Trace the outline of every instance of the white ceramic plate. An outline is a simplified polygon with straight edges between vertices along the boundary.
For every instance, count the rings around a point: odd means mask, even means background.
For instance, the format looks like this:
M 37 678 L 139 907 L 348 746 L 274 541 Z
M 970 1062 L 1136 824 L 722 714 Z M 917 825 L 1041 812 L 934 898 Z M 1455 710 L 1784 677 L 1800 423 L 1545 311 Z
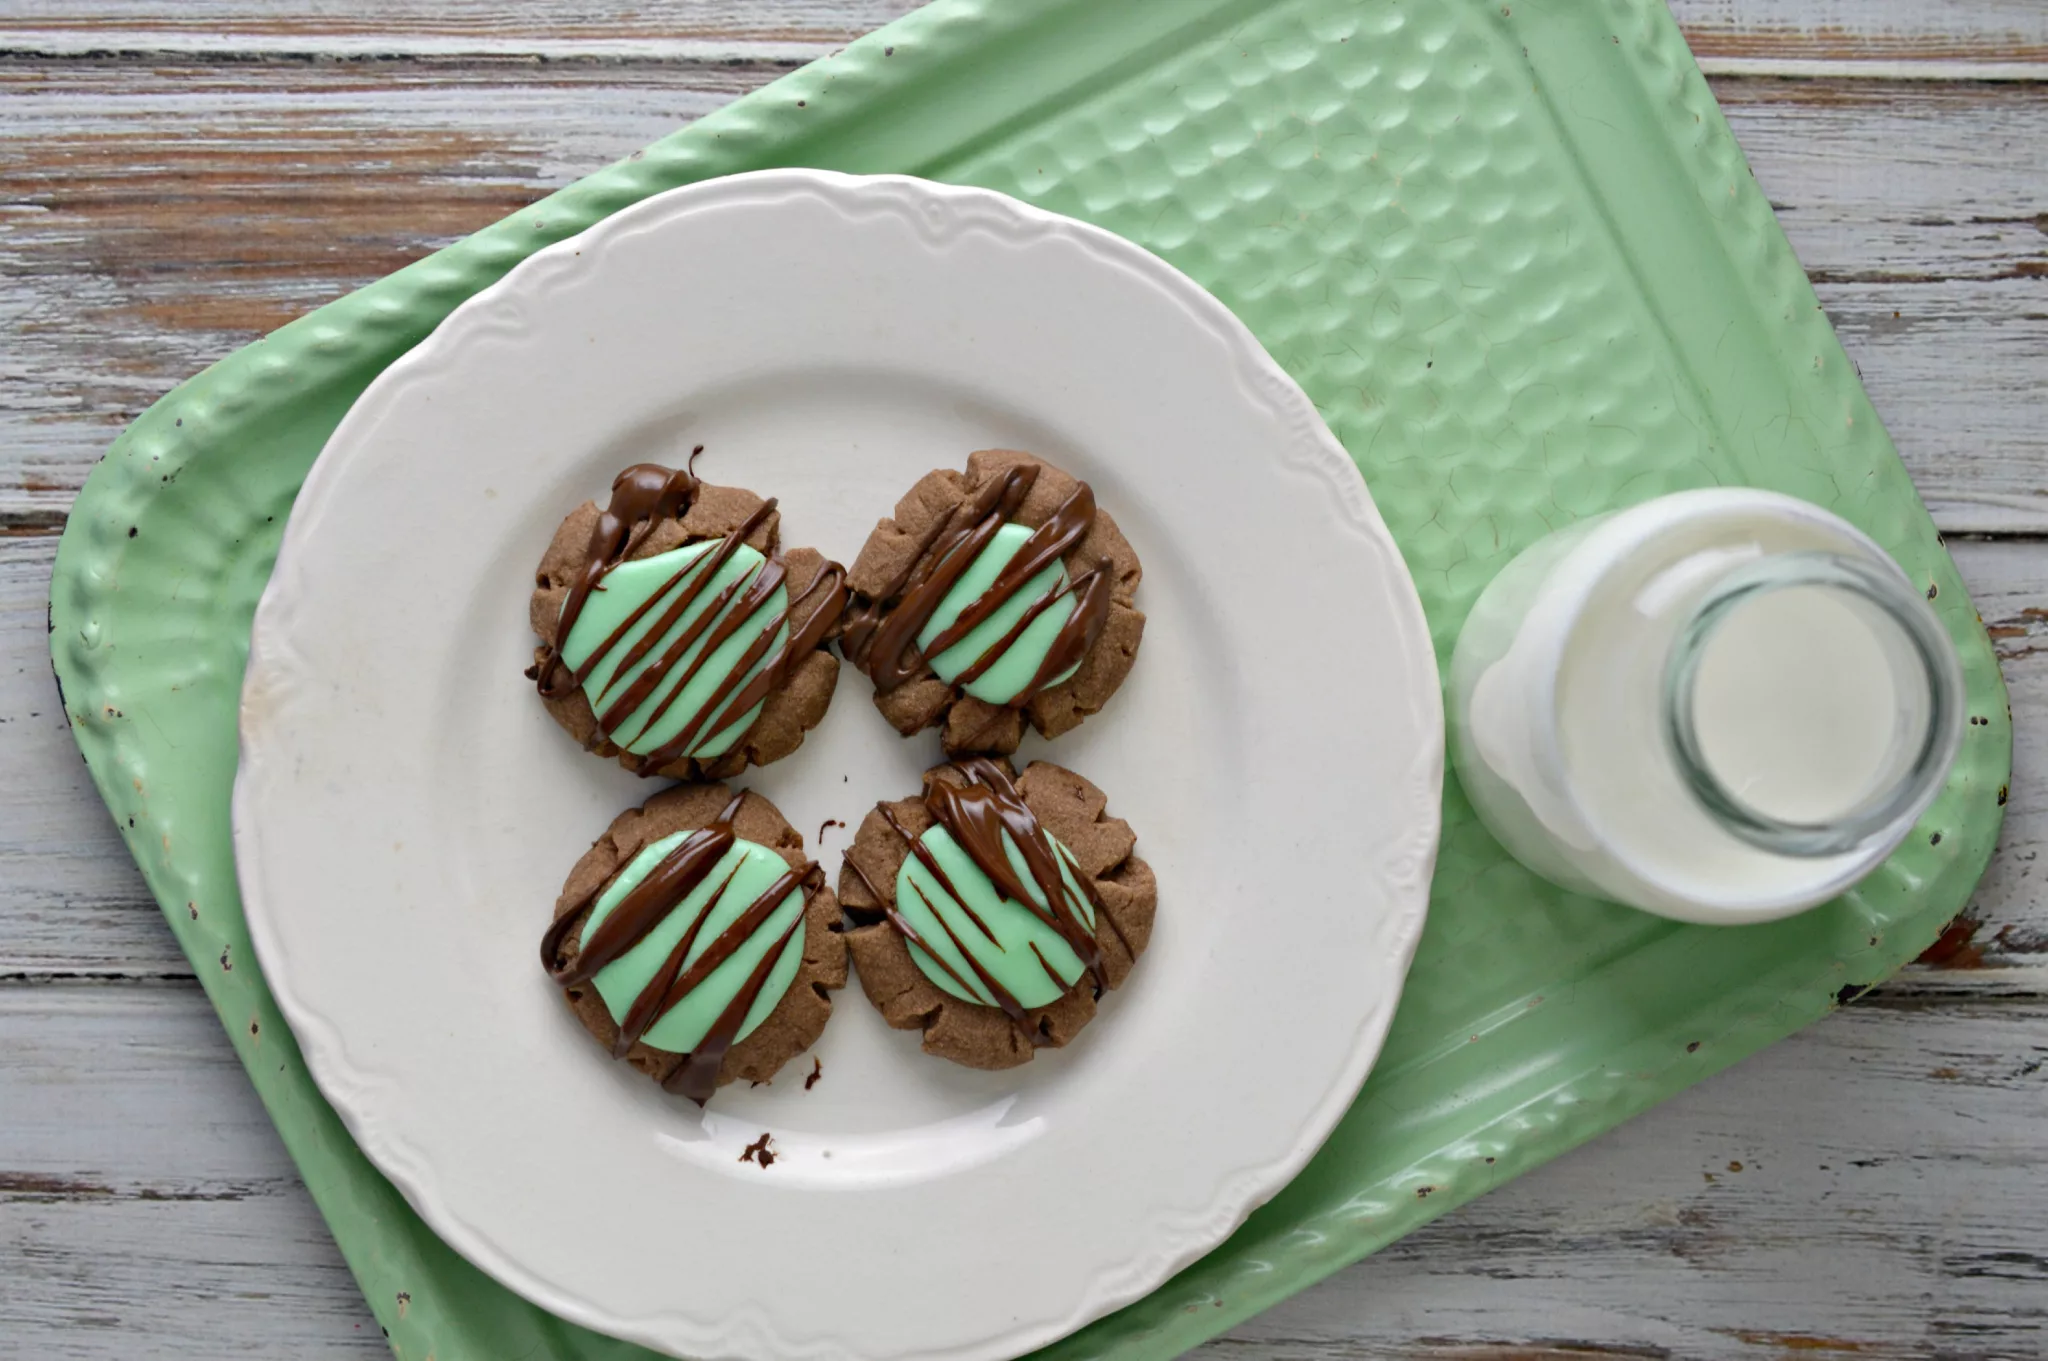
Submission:
M 574 1322 L 690 1357 L 984 1358 L 1026 1352 L 1142 1295 L 1220 1240 L 1301 1168 L 1348 1105 L 1378 1052 L 1421 926 L 1438 831 L 1442 725 L 1434 658 L 1414 589 L 1356 470 L 1303 395 L 1220 303 L 1157 258 L 1110 234 L 985 191 L 792 170 L 742 176 L 664 193 L 534 256 L 465 305 L 369 388 L 333 435 L 300 495 L 251 640 L 234 811 L 240 884 L 262 966 L 319 1083 L 365 1151 L 446 1241 L 513 1289 Z M 568 867 L 614 815 L 657 789 L 579 751 L 545 715 L 526 681 L 530 574 L 560 517 L 633 461 L 677 461 L 701 442 L 700 474 L 781 497 L 784 540 L 848 560 L 910 482 L 985 445 L 1030 448 L 1091 482 L 1143 559 L 1147 636 L 1130 680 L 1105 710 L 1057 744 L 1026 745 L 1098 781 L 1157 872 L 1161 904 L 1150 953 L 1075 1044 L 1007 1073 L 975 1073 L 920 1053 L 916 1034 L 889 1031 L 853 983 L 816 1049 L 823 1079 L 805 1091 L 806 1058 L 764 1089 L 725 1089 L 704 1114 L 608 1059 L 571 1016 L 537 962 L 537 943 Z M 798 753 L 750 779 L 807 833 L 915 789 L 937 741 L 899 738 L 872 709 L 865 678 L 846 667 L 831 714 Z M 763 1131 L 780 1157 L 766 1170 L 738 1156 Z M 844 831 L 810 847 L 836 877 Z

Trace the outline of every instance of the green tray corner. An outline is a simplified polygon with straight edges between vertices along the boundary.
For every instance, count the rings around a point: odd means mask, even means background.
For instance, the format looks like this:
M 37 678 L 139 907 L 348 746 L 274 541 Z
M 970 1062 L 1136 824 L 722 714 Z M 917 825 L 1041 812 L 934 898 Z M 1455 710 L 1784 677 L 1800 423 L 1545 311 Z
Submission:
M 95 780 L 399 1356 L 451 1360 L 643 1358 L 647 1353 L 560 1322 L 501 1289 L 440 1244 L 358 1152 L 311 1082 L 251 956 L 235 885 L 228 812 L 248 629 L 294 495 L 325 438 L 363 386 L 459 303 L 533 251 L 651 193 L 714 175 L 781 164 L 907 173 L 992 187 L 1115 230 L 1167 257 L 1230 305 L 1308 392 L 1361 467 L 1415 574 L 1441 654 L 1479 589 L 1512 553 L 1562 522 L 1667 491 L 1717 483 L 1769 486 L 1831 506 L 1879 539 L 1929 592 L 1962 652 L 1974 721 L 1947 789 L 1908 844 L 1854 894 L 1798 919 L 1740 930 L 1682 926 L 1551 890 L 1503 856 L 1451 781 L 1430 921 L 1386 1052 L 1354 1107 L 1307 1170 L 1221 1247 L 1146 1298 L 1043 1352 L 1061 1358 L 1171 1356 L 1809 1022 L 1912 959 L 1964 903 L 1993 850 L 2010 765 L 2010 719 L 1996 662 L 1952 564 L 1670 17 L 1657 0 L 1006 0 L 942 0 L 471 237 L 276 332 L 178 387 L 121 434 L 83 489 L 61 543 L 52 588 L 52 653 L 72 725 Z

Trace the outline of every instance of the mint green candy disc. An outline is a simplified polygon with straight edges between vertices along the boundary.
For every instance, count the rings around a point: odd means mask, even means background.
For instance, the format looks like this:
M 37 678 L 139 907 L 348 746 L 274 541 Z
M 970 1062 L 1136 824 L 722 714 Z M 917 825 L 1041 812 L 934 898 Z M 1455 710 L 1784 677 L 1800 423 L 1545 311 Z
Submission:
M 684 961 L 685 971 L 790 867 L 783 857 L 767 847 L 738 839 L 690 894 L 632 949 L 596 973 L 593 981 L 613 1020 L 622 1024 L 636 997 L 649 985 L 695 921 L 709 913 Z M 794 980 L 802 960 L 804 891 L 795 886 L 738 949 L 643 1034 L 643 1043 L 671 1053 L 691 1053 L 743 988 L 766 955 L 781 942 L 781 954 L 733 1038 L 742 1041 L 774 1010 Z M 684 831 L 647 845 L 596 901 L 579 937 L 584 945 L 617 904 L 692 833 Z
M 1071 592 L 1041 611 L 993 664 L 963 688 L 968 695 L 996 706 L 1014 702 L 1038 673 L 1060 631 L 1077 607 Z M 999 608 L 956 643 L 927 660 L 940 679 L 952 683 L 1013 629 L 1035 602 L 1067 586 L 1066 566 L 1057 560 L 1037 574 Z M 1014 523 L 1004 523 L 942 600 L 917 638 L 923 650 L 981 598 L 1030 537 L 1033 530 Z M 1075 665 L 1052 678 L 1047 684 L 1062 683 L 1078 669 Z
M 934 984 L 955 997 L 985 1006 L 1000 1005 L 984 974 L 1025 1009 L 1045 1006 L 1061 997 L 1080 977 L 1086 965 L 1058 932 L 1022 904 L 1006 897 L 943 826 L 933 826 L 918 839 L 965 901 L 953 896 L 915 855 L 906 857 L 896 880 L 896 910 L 919 938 L 908 945 L 914 962 Z M 1093 930 L 1093 904 L 1074 877 L 1075 861 L 1065 846 L 1047 834 L 1057 859 L 1068 903 L 1051 907 L 1055 915 L 1076 915 Z M 1016 845 L 1006 831 L 1003 846 L 1011 866 L 1040 909 L 1049 906 Z
M 723 541 L 711 540 L 613 566 L 591 593 L 561 649 L 562 661 L 579 670 L 651 597 L 656 597 L 584 679 L 582 688 L 602 726 L 604 714 L 640 679 L 658 668 L 657 682 L 607 736 L 618 746 L 641 757 L 656 753 L 695 723 L 700 729 L 685 756 L 713 759 L 729 750 L 757 720 L 765 700 L 708 732 L 701 727 L 722 717 L 717 711 L 698 717 L 707 705 L 719 708 L 774 660 L 788 640 L 788 590 L 779 584 L 742 622 L 729 620 L 767 560 L 752 547 L 740 543 L 701 587 L 695 586 Z M 695 588 L 694 599 L 629 667 L 626 660 L 660 623 L 680 596 Z M 714 607 L 719 611 L 677 656 L 668 653 Z M 728 621 L 735 625 L 705 657 L 706 646 Z M 772 623 L 776 633 L 765 649 L 754 646 Z

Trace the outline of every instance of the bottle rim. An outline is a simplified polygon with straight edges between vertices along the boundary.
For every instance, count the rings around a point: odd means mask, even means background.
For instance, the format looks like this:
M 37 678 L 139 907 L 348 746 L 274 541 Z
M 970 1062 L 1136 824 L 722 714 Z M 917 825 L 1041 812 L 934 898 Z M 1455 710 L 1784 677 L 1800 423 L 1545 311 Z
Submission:
M 1960 744 L 1965 694 L 1958 656 L 1940 620 L 1901 574 L 1858 559 L 1821 550 L 1771 554 L 1731 570 L 1700 598 L 1676 636 L 1666 670 L 1663 709 L 1665 735 L 1683 784 L 1706 812 L 1734 836 L 1767 851 L 1806 859 L 1865 850 L 1917 819 L 1941 788 Z M 1922 669 L 1927 694 L 1926 721 L 1910 760 L 1893 780 L 1838 817 L 1816 822 L 1789 821 L 1757 808 L 1726 786 L 1708 763 L 1695 723 L 1695 693 L 1701 659 L 1714 633 L 1743 604 L 1769 593 L 1797 587 L 1821 587 L 1843 591 L 1870 605 L 1899 630 Z

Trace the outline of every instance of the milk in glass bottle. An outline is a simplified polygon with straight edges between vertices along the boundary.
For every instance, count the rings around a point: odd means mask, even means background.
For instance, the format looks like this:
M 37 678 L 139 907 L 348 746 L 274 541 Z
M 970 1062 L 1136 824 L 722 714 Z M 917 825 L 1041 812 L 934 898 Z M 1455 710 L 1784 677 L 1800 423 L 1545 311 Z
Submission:
M 1482 593 L 1456 645 L 1449 674 L 1452 753 L 1465 788 L 1488 828 L 1528 867 L 1562 886 L 1684 920 L 1736 924 L 1780 918 L 1838 895 L 1879 864 L 1901 841 L 1941 787 L 1960 742 L 1964 705 L 1959 662 L 1944 629 L 1920 592 L 1875 542 L 1840 518 L 1794 498 L 1756 490 L 1713 489 L 1675 494 L 1563 529 L 1521 553 Z

